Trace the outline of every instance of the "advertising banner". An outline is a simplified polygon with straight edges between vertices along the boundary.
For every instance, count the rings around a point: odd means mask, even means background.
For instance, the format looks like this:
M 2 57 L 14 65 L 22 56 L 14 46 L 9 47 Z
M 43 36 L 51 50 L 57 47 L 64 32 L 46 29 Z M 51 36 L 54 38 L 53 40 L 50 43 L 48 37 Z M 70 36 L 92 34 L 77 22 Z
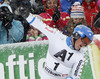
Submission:
M 38 70 L 38 62 L 41 58 L 45 58 L 46 54 L 46 53 L 48 46 L 46 42 L 45 43 L 43 42 L 31 42 L 27 43 L 18 43 L 14 44 L 0 45 L 0 79 L 39 79 Z M 35 65 L 34 63 L 35 61 Z

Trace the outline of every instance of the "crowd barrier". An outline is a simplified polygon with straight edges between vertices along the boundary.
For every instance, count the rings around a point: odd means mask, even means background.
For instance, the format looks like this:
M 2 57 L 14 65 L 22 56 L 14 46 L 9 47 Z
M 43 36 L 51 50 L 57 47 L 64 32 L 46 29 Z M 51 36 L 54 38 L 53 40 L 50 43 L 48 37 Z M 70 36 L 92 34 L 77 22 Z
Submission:
M 30 42 L 18 43 L 10 44 L 0 45 L 0 79 L 40 79 L 41 74 L 42 66 L 45 60 L 46 54 L 48 47 L 48 41 L 32 41 L 34 42 Z M 96 44 L 94 43 L 92 43 L 92 44 L 85 48 L 83 48 L 83 51 L 85 51 L 85 54 L 86 58 L 82 73 L 81 78 L 82 79 L 100 79 L 100 50 Z

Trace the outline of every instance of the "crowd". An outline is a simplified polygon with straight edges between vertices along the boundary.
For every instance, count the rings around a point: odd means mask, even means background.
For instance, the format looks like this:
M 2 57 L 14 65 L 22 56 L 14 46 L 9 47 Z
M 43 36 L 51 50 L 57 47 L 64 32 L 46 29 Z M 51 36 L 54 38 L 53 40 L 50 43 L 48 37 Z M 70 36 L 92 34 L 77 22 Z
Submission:
M 93 38 L 93 34 L 100 34 L 100 25 L 99 27 L 100 21 L 99 19 L 100 15 L 100 10 L 99 12 L 100 6 L 100 0 L 53 0 L 6 0 L 0 0 L 0 44 L 5 44 L 12 43 L 23 42 L 38 41 L 49 40 L 49 48 L 47 54 L 46 61 L 44 67 L 43 74 L 40 79 L 80 79 L 80 77 L 84 61 L 84 53 L 81 53 L 80 49 L 88 45 L 92 42 Z M 33 16 L 38 15 L 35 17 Z M 76 57 L 77 55 L 77 59 Z
M 95 34 L 100 34 L 99 22 L 99 11 L 100 1 L 97 2 L 97 0 L 51 0 L 32 0 L 34 1 L 28 0 L 0 0 L 0 22 L 0 44 L 14 43 L 17 42 L 24 42 L 28 40 L 27 36 L 32 38 L 33 39 L 34 35 L 29 35 L 30 32 L 28 32 L 32 29 L 28 22 L 20 15 L 24 15 L 24 17 L 28 15 L 28 11 L 29 12 L 33 14 L 36 14 L 42 17 L 43 22 L 47 24 L 48 25 L 53 28 L 57 28 L 59 30 L 64 34 L 70 36 L 72 35 L 74 28 L 78 25 L 82 24 L 86 25 L 90 27 L 94 33 Z M 48 39 L 41 31 L 40 34 L 36 35 L 42 38 L 42 40 L 48 40 Z M 27 11 L 25 12 L 23 14 L 23 11 Z M 43 38 L 46 37 L 46 39 Z

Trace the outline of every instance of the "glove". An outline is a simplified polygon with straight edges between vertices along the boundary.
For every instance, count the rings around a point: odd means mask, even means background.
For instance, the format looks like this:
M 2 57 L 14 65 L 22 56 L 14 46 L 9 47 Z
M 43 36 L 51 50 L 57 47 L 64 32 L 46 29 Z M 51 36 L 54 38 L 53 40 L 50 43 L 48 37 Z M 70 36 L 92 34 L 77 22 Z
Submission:
M 55 23 L 56 23 L 56 22 L 60 17 L 60 12 L 58 8 L 56 7 L 52 18 Z

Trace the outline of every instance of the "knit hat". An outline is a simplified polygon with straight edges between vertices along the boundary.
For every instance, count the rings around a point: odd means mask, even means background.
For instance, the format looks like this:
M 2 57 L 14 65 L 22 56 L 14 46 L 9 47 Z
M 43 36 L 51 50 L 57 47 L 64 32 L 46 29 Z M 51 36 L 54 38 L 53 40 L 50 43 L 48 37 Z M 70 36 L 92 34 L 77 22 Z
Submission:
M 70 17 L 73 18 L 85 18 L 84 11 L 83 7 L 81 6 L 73 6 L 75 7 L 71 7 L 71 12 Z
M 80 6 L 81 4 L 82 3 L 75 1 L 77 2 L 74 2 L 73 6 Z

